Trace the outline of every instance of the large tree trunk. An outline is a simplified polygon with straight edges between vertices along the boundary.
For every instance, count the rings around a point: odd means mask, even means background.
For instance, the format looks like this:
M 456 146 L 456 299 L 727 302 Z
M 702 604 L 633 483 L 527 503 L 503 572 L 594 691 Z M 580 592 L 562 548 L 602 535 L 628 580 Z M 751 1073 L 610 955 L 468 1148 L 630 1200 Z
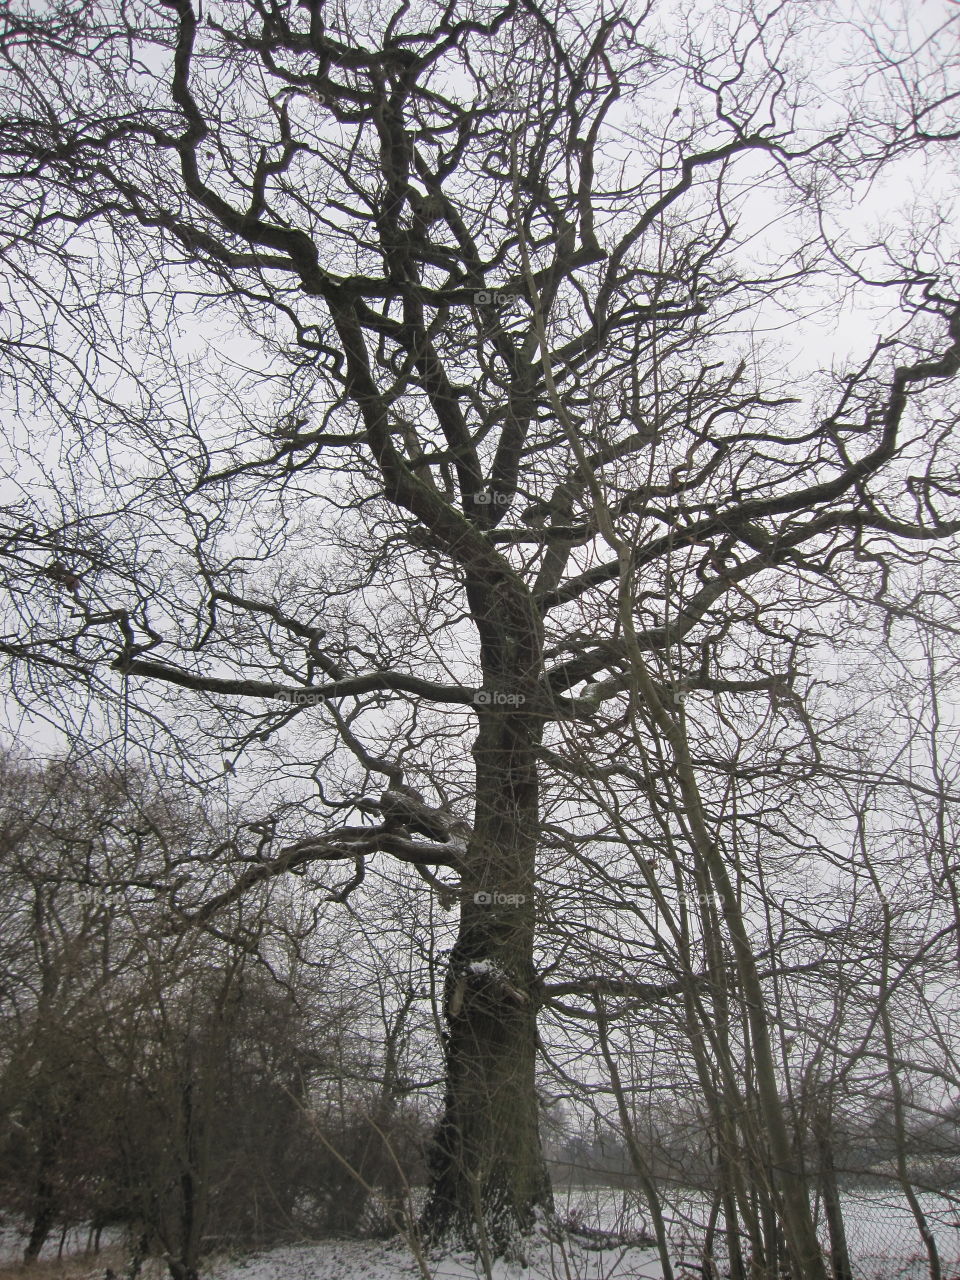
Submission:
M 460 928 L 447 975 L 445 1008 L 447 1089 L 444 1112 L 431 1151 L 432 1188 L 423 1223 L 431 1237 L 453 1236 L 486 1254 L 503 1254 L 533 1222 L 537 1209 L 552 1208 L 552 1192 L 541 1148 L 535 1075 L 537 1003 L 534 980 L 534 870 L 539 816 L 536 753 L 543 722 L 520 710 L 493 707 L 480 713 L 480 729 L 473 749 L 477 774 L 477 798 L 474 828 L 463 884 Z M 476 894 L 488 895 L 489 901 L 475 901 Z

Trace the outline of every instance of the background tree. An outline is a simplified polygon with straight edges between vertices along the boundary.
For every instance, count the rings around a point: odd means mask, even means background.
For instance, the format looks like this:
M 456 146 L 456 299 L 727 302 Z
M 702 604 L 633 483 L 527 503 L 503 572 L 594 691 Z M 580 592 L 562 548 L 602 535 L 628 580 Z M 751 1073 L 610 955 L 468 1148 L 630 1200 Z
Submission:
M 390 1189 L 416 1176 L 424 1132 L 401 1073 L 408 1047 L 409 995 L 396 1018 L 393 985 L 372 991 L 333 928 L 317 930 L 317 908 L 307 909 L 292 887 L 272 882 L 218 914 L 215 929 L 184 929 L 181 918 L 190 899 L 231 885 L 204 846 L 203 817 L 171 783 L 165 790 L 130 771 L 84 768 L 65 758 L 41 764 L 7 752 L 0 759 L 0 898 L 4 913 L 0 1032 L 0 1207 L 25 1221 L 25 1261 L 35 1262 L 54 1230 L 113 1227 L 125 1231 L 136 1272 L 148 1252 L 163 1253 L 173 1280 L 198 1273 L 202 1257 L 225 1242 L 251 1248 L 302 1235 L 369 1231 L 371 1215 L 351 1166 L 370 1183 Z M 387 1051 L 375 1027 L 390 1017 Z M 171 878 L 168 868 L 178 860 L 192 873 Z

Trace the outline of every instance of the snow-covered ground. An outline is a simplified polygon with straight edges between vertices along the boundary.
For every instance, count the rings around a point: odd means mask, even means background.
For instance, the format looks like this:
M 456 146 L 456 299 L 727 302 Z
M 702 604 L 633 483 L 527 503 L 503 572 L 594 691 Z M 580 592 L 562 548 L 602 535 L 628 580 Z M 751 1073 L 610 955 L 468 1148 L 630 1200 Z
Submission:
M 406 1248 L 397 1244 L 383 1245 L 366 1241 L 284 1248 L 232 1264 L 222 1264 L 211 1269 L 210 1280 L 409 1280 L 429 1276 L 430 1280 L 480 1280 L 484 1275 L 482 1266 L 467 1255 L 425 1256 L 423 1271 Z M 492 1268 L 493 1280 L 661 1280 L 662 1272 L 652 1251 L 635 1249 L 586 1250 L 577 1245 L 551 1246 L 546 1242 L 533 1248 L 527 1259 L 529 1267 L 497 1261 Z
M 248 1257 L 215 1257 L 202 1269 L 203 1280 L 483 1280 L 482 1265 L 465 1254 L 439 1256 L 427 1253 L 419 1263 L 411 1247 L 401 1242 L 327 1240 L 280 1247 Z M 846 1193 L 844 1208 L 849 1247 L 856 1280 L 921 1280 L 929 1274 L 922 1244 L 909 1207 L 901 1196 L 891 1191 L 856 1190 Z M 578 1239 L 558 1244 L 543 1236 L 530 1247 L 527 1266 L 497 1262 L 492 1267 L 493 1280 L 663 1280 L 655 1249 L 635 1247 L 596 1248 Z M 648 1213 L 635 1194 L 599 1188 L 576 1188 L 556 1195 L 559 1215 L 581 1228 L 636 1234 L 652 1232 Z M 705 1195 L 682 1190 L 664 1208 L 677 1277 L 690 1280 L 697 1275 L 697 1245 L 710 1208 Z M 943 1196 L 924 1194 L 920 1198 L 940 1251 L 944 1280 L 960 1280 L 960 1227 L 960 1206 Z M 64 1254 L 74 1254 L 70 1280 L 102 1280 L 108 1262 L 121 1274 L 122 1261 L 116 1256 L 78 1257 L 86 1243 L 86 1230 L 68 1236 Z M 17 1259 L 22 1255 L 23 1238 L 9 1228 L 0 1234 L 0 1262 Z M 141 1272 L 141 1280 L 166 1280 L 166 1268 L 155 1259 Z M 44 1251 L 44 1258 L 56 1258 L 58 1235 Z
M 25 1230 L 19 1229 L 6 1218 L 0 1228 L 0 1266 L 8 1266 L 21 1260 L 26 1242 L 27 1234 Z M 63 1258 L 84 1254 L 91 1233 L 87 1226 L 69 1228 L 63 1238 Z M 61 1238 L 60 1229 L 52 1231 L 41 1254 L 42 1261 L 51 1261 L 56 1259 L 60 1250 Z M 111 1244 L 120 1242 L 123 1234 L 118 1230 L 107 1228 L 101 1233 L 101 1246 L 105 1251 Z M 104 1267 L 100 1266 L 98 1274 L 102 1277 Z
M 421 1267 L 410 1248 L 399 1242 L 357 1241 L 324 1241 L 281 1247 L 246 1257 L 213 1259 L 202 1269 L 203 1280 L 484 1280 L 483 1266 L 466 1254 L 425 1255 Z M 662 1272 L 651 1250 L 619 1248 L 599 1251 L 571 1243 L 560 1246 L 545 1240 L 534 1244 L 527 1257 L 528 1267 L 499 1261 L 492 1264 L 492 1280 L 662 1280 Z M 100 1257 L 74 1258 L 69 1280 L 102 1280 L 109 1264 L 121 1274 L 122 1260 L 106 1253 Z M 168 1272 L 160 1260 L 150 1260 L 141 1271 L 141 1280 L 167 1280 Z M 23 1245 L 4 1233 L 4 1252 L 9 1260 L 20 1257 Z M 56 1243 L 43 1256 L 56 1258 Z

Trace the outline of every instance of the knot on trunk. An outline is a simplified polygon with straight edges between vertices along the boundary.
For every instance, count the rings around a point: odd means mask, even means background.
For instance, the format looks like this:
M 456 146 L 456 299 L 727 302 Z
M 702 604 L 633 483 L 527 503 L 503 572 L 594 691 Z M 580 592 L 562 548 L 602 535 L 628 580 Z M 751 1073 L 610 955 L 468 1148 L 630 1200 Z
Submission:
M 455 973 L 447 1011 L 449 1019 L 456 1018 L 461 1012 L 468 995 L 479 1004 L 485 1003 L 491 1006 L 499 1006 L 506 1002 L 521 1007 L 527 1005 L 530 998 L 517 988 L 510 976 L 492 959 L 480 959 L 466 964 Z

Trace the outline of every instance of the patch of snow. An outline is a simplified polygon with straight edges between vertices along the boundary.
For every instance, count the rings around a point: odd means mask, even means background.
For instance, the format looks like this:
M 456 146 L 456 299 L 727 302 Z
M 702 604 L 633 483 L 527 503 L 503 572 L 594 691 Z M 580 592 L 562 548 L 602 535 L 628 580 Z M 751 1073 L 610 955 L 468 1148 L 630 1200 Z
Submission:
M 407 1247 L 395 1242 L 327 1241 L 312 1244 L 279 1248 L 238 1261 L 221 1261 L 203 1270 L 208 1280 L 428 1280 L 484 1280 L 483 1265 L 469 1254 L 425 1255 L 426 1276 Z M 527 1257 L 528 1267 L 498 1259 L 492 1266 L 492 1280 L 662 1280 L 662 1271 L 654 1251 L 640 1249 L 587 1250 L 576 1242 L 565 1241 L 562 1246 L 545 1240 L 532 1243 Z

